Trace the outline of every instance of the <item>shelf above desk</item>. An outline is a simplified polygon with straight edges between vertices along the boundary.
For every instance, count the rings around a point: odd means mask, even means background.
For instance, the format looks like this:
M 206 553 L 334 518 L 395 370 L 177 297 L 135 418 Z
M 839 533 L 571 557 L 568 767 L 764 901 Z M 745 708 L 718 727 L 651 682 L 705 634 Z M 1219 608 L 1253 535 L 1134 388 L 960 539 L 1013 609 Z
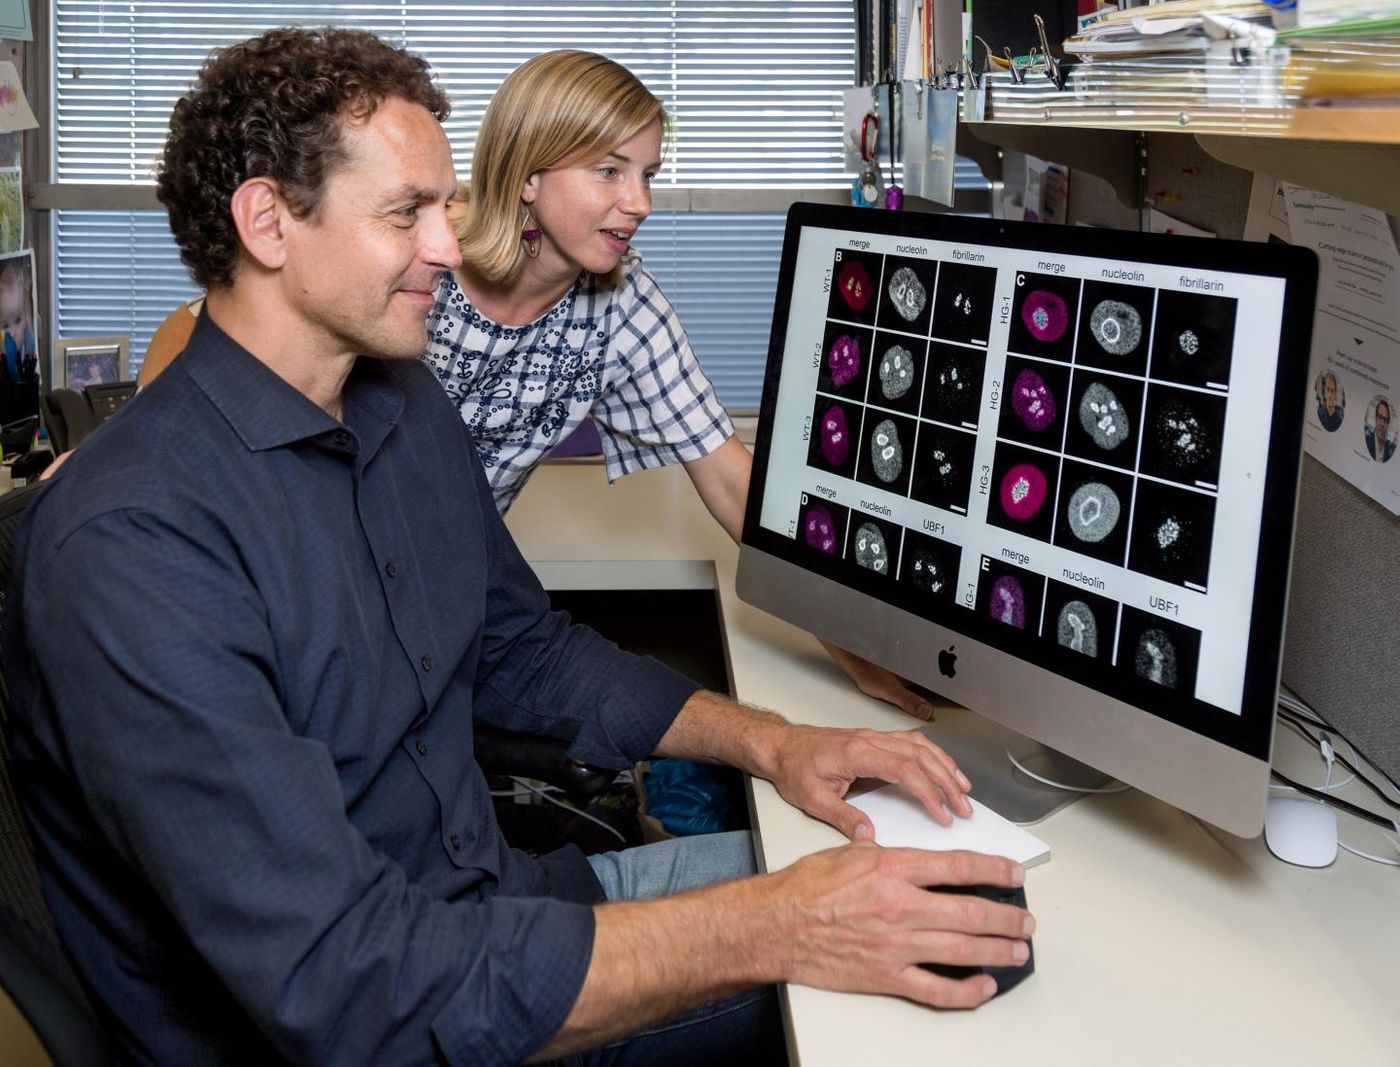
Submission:
M 1089 171 L 1109 181 L 1122 204 L 1142 207 L 1134 140 L 1141 133 L 1191 134 L 1208 154 L 1225 163 L 1319 189 L 1400 214 L 1400 184 L 1393 179 L 1400 160 L 1400 107 L 1305 107 L 1303 91 L 1323 64 L 1315 57 L 1237 67 L 1224 57 L 1205 60 L 1158 59 L 1070 66 L 1064 90 L 1058 89 L 1043 72 L 1029 72 L 1021 85 L 1004 72 L 988 76 L 986 121 L 966 124 L 978 139 Z

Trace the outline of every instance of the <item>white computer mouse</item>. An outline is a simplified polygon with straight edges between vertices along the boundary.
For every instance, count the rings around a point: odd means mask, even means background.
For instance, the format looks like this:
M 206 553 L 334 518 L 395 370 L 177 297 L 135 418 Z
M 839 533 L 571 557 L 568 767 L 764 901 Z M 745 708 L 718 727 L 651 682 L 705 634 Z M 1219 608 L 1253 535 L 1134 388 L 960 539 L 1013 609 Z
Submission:
M 1265 842 L 1272 853 L 1285 862 L 1308 867 L 1325 867 L 1334 862 L 1338 851 L 1338 835 L 1335 811 L 1330 806 L 1310 799 L 1294 797 L 1272 797 L 1267 801 L 1264 831 Z

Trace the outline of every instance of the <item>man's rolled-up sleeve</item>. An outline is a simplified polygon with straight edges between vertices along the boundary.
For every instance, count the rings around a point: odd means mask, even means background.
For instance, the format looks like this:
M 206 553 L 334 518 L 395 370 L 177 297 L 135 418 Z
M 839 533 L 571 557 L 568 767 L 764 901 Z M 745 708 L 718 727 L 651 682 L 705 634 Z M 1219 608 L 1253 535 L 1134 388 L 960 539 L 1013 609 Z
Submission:
M 46 687 L 55 753 L 76 778 L 100 830 L 119 856 L 148 882 L 170 921 L 286 1058 L 294 1062 L 416 1063 L 437 1055 L 457 1063 L 514 1063 L 533 1053 L 557 1031 L 576 998 L 589 964 L 594 928 L 592 908 L 543 898 L 447 903 L 424 892 L 350 824 L 334 759 L 324 744 L 292 732 L 279 699 L 277 658 L 264 606 L 217 522 L 133 510 L 99 516 L 47 550 L 21 601 L 31 652 Z

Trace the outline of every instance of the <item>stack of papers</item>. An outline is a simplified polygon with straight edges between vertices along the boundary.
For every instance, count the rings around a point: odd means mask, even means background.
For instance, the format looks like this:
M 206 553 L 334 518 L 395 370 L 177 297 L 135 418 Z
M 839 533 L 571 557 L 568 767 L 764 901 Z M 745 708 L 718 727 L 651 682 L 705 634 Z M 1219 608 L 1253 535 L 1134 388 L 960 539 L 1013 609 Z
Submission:
M 1218 42 L 1230 42 L 1232 47 L 1266 48 L 1272 46 L 1276 39 L 1269 5 L 1238 0 L 1175 0 L 1147 7 L 1109 13 L 1087 21 L 1080 33 L 1067 39 L 1063 45 L 1065 52 L 1086 59 L 1206 51 Z

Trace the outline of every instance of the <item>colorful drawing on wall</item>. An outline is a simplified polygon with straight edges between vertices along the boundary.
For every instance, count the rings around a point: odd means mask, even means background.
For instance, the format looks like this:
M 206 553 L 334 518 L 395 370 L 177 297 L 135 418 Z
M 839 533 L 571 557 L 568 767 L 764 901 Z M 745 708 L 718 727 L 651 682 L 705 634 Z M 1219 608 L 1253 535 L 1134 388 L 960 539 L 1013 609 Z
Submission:
M 23 91 L 21 79 L 14 64 L 10 62 L 0 62 L 0 131 L 6 132 L 36 128 L 38 124 Z
M 23 222 L 24 217 L 21 189 L 21 175 L 19 169 L 0 169 L 0 254 L 19 251 L 23 246 L 24 241 Z

